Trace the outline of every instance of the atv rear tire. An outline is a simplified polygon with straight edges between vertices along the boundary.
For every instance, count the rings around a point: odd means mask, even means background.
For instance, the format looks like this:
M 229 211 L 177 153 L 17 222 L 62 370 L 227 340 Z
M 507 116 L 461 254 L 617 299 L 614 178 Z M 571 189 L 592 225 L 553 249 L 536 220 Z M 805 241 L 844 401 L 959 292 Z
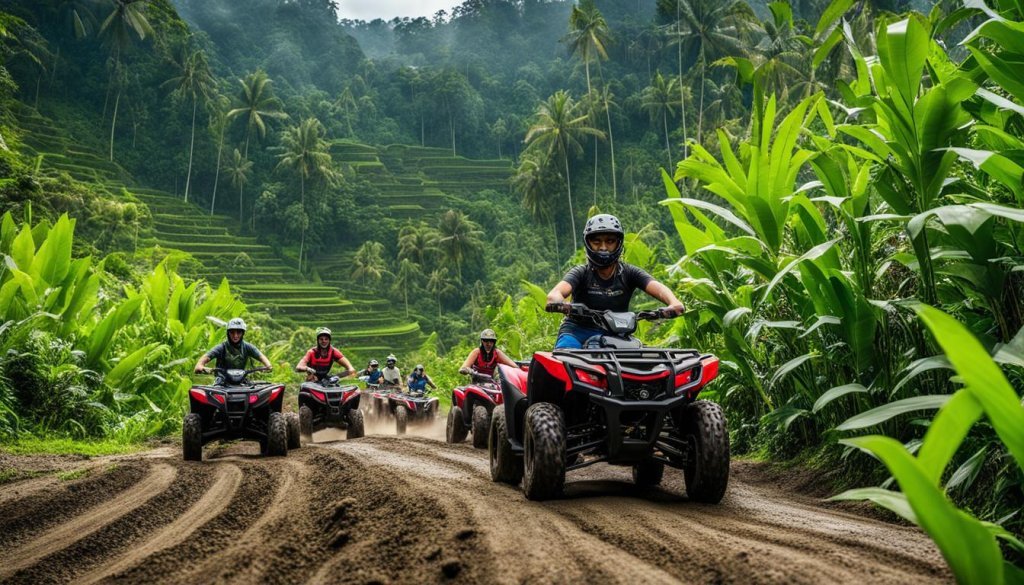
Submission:
M 182 433 L 183 455 L 184 460 L 189 461 L 202 461 L 202 423 L 201 416 L 196 413 L 189 413 L 184 419 Z
M 463 413 L 461 408 L 453 405 L 449 411 L 447 418 L 446 433 L 446 441 L 449 443 L 460 443 L 465 440 L 468 432 L 464 422 Z
M 269 417 L 268 424 L 267 456 L 286 456 L 288 447 L 288 436 L 287 423 L 283 414 L 278 412 L 272 412 Z
M 398 435 L 402 435 L 406 434 L 408 418 L 408 413 L 407 408 L 403 405 L 399 405 L 395 407 L 396 431 Z
M 524 446 L 524 465 L 523 488 L 526 497 L 531 500 L 544 500 L 558 497 L 563 492 L 565 477 L 566 455 L 566 437 L 564 417 L 561 408 L 554 404 L 539 402 L 530 406 L 525 413 Z
M 633 466 L 632 472 L 634 483 L 640 487 L 652 487 L 660 484 L 663 478 L 665 466 L 663 462 L 651 459 L 640 462 Z
M 299 412 L 299 422 L 300 434 L 303 441 L 310 443 L 312 442 L 313 425 L 312 422 L 313 417 L 312 410 L 306 405 L 300 407 Z
M 285 414 L 287 426 L 288 444 L 288 449 L 299 449 L 301 446 L 300 419 L 299 415 L 293 412 Z
M 485 407 L 481 406 L 475 406 L 473 410 L 472 425 L 473 447 L 479 449 L 487 448 L 488 440 L 488 434 L 490 423 L 490 417 Z
M 687 406 L 683 415 L 683 437 L 694 446 L 694 450 L 683 470 L 688 497 L 693 501 L 716 504 L 720 502 L 727 488 L 729 471 L 729 437 L 727 431 L 725 415 L 718 404 L 701 400 Z
M 348 414 L 348 426 L 346 435 L 346 439 L 350 440 L 363 437 L 365 433 L 364 428 L 364 417 L 362 411 L 358 409 L 351 409 Z
M 488 448 L 492 481 L 518 485 L 523 478 L 523 460 L 515 455 L 509 440 L 504 406 L 498 406 L 493 409 L 491 423 L 488 434 Z

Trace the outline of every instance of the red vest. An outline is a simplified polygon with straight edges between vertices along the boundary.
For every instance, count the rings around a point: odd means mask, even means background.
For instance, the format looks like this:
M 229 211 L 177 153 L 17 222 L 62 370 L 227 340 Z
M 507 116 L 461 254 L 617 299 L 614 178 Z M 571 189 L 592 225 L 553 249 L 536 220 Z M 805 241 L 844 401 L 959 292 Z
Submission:
M 322 353 L 318 347 L 311 348 L 306 355 L 306 362 L 308 366 L 314 368 L 318 373 L 325 374 L 330 371 L 333 363 L 342 359 L 344 355 L 338 350 L 332 346 Z
M 480 350 L 474 364 L 474 368 L 481 374 L 492 376 L 498 361 L 498 357 L 497 355 L 498 351 L 496 347 L 492 352 L 491 360 L 487 361 L 484 360 L 484 352 Z

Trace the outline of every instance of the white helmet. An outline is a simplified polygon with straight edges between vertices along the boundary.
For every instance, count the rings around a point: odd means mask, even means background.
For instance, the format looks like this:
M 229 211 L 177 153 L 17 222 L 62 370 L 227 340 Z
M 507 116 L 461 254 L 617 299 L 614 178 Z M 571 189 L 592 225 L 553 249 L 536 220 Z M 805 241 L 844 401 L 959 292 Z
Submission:
M 248 329 L 245 322 L 241 317 L 236 317 L 229 320 L 226 326 L 227 331 L 235 330 L 239 330 L 244 332 Z

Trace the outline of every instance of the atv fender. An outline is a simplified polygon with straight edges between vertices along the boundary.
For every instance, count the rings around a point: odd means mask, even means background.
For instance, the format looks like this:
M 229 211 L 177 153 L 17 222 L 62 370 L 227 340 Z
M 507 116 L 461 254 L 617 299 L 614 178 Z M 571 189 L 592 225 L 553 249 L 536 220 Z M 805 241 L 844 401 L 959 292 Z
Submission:
M 466 395 L 465 388 L 461 387 L 456 387 L 458 388 L 453 389 L 452 398 L 452 405 L 457 407 L 462 408 L 464 403 L 465 397 Z
M 503 399 L 508 437 L 515 449 L 520 451 L 523 424 L 523 420 L 528 403 L 527 398 L 528 376 L 527 372 L 519 368 L 515 368 L 504 365 L 499 365 L 497 376 Z

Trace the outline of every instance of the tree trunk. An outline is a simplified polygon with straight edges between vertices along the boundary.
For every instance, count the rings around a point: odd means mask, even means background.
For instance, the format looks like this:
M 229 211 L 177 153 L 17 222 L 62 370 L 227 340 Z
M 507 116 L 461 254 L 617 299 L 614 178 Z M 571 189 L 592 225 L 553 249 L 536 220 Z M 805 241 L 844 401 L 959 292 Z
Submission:
M 190 143 L 190 150 L 188 167 L 186 184 L 184 196 L 184 200 L 187 204 L 190 190 L 190 182 L 194 148 L 195 120 L 198 100 L 194 98 L 194 104 L 192 118 L 192 123 Z
M 683 134 L 683 144 L 682 159 L 687 158 L 688 154 L 685 107 L 685 96 L 683 80 L 681 40 L 680 17 L 680 2 L 677 0 L 676 4 L 677 44 L 677 54 L 679 74 L 680 99 L 681 117 L 681 122 Z
M 114 140 L 118 110 L 121 91 L 119 87 L 113 112 L 111 128 L 110 141 L 109 160 L 114 161 Z
M 565 165 L 567 186 L 567 191 L 570 215 L 574 245 L 573 250 L 574 254 L 578 247 L 575 219 L 573 210 L 571 190 L 571 181 L 569 173 L 568 155 L 567 152 L 563 151 L 563 157 Z
M 607 99 L 605 99 L 605 106 L 606 116 L 610 146 L 613 190 L 613 200 L 617 200 L 617 183 L 615 158 L 614 141 L 610 116 L 610 111 L 608 105 Z
M 702 144 L 702 126 L 705 89 L 705 82 L 706 62 L 704 56 L 704 49 L 702 45 L 701 52 L 701 76 L 700 99 L 700 104 L 698 112 L 698 133 L 697 138 L 698 144 Z
M 300 241 L 299 264 L 299 272 L 302 273 L 304 246 L 304 242 L 307 222 L 304 221 Z M 301 211 L 305 216 L 304 191 L 304 178 L 300 171 L 300 205 Z
M 408 283 L 406 282 L 403 287 L 404 294 L 404 298 L 406 317 L 409 318 L 410 312 L 409 314 L 408 291 Z
M 221 166 L 221 158 L 223 143 L 224 126 L 222 123 L 221 128 L 218 150 L 217 160 L 215 174 L 215 180 L 214 184 L 210 210 L 210 215 L 214 214 L 217 191 L 219 178 L 219 174 Z
M 668 168 L 665 170 L 671 171 L 672 165 L 672 158 L 670 145 L 669 136 L 667 128 L 667 107 L 663 112 L 663 124 L 666 142 L 666 146 L 668 154 Z
M 593 189 L 593 204 L 596 208 L 597 204 L 597 187 L 598 165 L 598 139 L 596 135 L 594 137 L 594 166 Z
M 244 184 L 240 180 L 239 191 L 239 215 L 240 229 L 244 229 L 244 224 L 243 201 L 243 194 Z

